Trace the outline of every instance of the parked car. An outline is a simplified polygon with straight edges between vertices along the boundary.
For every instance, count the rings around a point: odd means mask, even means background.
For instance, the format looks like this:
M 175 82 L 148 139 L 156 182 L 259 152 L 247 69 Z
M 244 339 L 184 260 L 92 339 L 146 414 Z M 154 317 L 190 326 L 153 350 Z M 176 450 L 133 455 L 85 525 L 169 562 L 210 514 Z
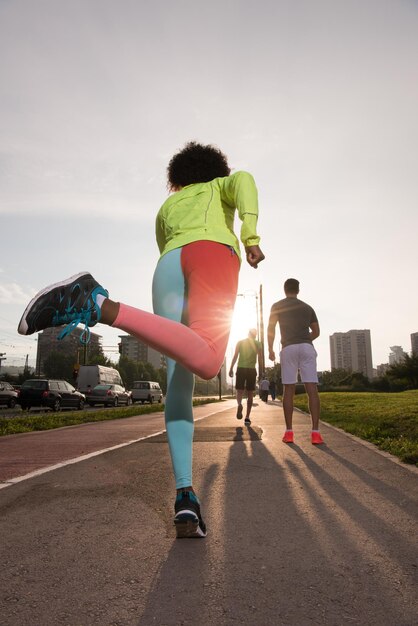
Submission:
M 131 392 L 124 389 L 121 385 L 113 384 L 100 384 L 95 386 L 92 390 L 87 392 L 86 396 L 88 404 L 91 406 L 98 404 L 103 404 L 106 406 L 110 406 L 117 407 L 119 404 L 132 405 L 132 399 Z
M 13 408 L 16 404 L 18 396 L 17 392 L 11 384 L 7 382 L 0 382 L 0 405 L 5 405 L 9 407 L 9 408 Z
M 76 390 L 71 384 L 64 380 L 34 379 L 24 381 L 18 394 L 18 402 L 21 406 L 22 410 L 28 410 L 32 407 L 46 407 L 58 412 L 62 408 L 76 408 L 80 410 L 84 408 L 86 397 Z
M 149 402 L 152 404 L 154 402 L 162 402 L 163 396 L 162 391 L 158 382 L 150 381 L 134 381 L 132 391 L 132 398 L 133 402 L 142 402 L 140 403 Z

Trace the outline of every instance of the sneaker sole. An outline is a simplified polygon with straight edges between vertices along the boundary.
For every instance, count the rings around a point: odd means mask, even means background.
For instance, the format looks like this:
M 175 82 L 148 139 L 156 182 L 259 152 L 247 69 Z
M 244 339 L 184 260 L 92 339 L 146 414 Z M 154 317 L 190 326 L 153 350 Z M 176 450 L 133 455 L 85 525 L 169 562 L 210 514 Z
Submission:
M 91 276 L 90 272 L 81 272 L 77 274 L 72 276 L 65 280 L 48 286 L 36 294 L 27 306 L 22 316 L 18 326 L 18 333 L 22 335 L 27 335 L 28 325 L 26 321 L 26 317 L 28 313 L 31 308 L 39 298 L 49 291 L 57 287 L 66 286 L 70 284 L 74 281 L 84 276 Z
M 205 538 L 207 533 L 203 531 L 200 527 L 198 518 L 190 516 L 189 514 L 179 514 L 174 518 L 174 523 L 176 530 L 176 534 L 177 538 Z

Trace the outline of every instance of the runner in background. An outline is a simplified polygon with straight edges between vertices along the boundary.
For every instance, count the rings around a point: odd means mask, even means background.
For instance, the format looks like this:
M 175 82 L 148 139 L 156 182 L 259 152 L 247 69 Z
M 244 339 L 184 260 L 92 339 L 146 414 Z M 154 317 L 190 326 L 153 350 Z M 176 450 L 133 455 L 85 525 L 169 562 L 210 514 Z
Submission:
M 320 335 L 319 323 L 315 312 L 311 306 L 298 299 L 299 283 L 296 279 L 290 278 L 284 282 L 285 298 L 273 304 L 270 315 L 268 329 L 268 344 L 270 360 L 275 361 L 274 345 L 276 324 L 279 323 L 280 329 L 282 349 L 280 353 L 281 372 L 283 387 L 283 407 L 286 425 L 286 430 L 283 437 L 283 443 L 293 443 L 294 437 L 292 422 L 294 405 L 294 397 L 299 373 L 309 399 L 309 406 L 312 422 L 311 444 L 320 444 L 324 443 L 319 431 L 320 401 L 317 386 L 318 380 L 316 360 L 317 354 L 312 342 Z
M 230 368 L 229 375 L 232 379 L 234 366 L 238 359 L 236 374 L 236 386 L 237 402 L 238 406 L 236 415 L 237 419 L 242 419 L 243 413 L 243 407 L 242 402 L 245 390 L 247 395 L 247 401 L 245 423 L 247 425 L 251 424 L 250 416 L 253 403 L 254 393 L 256 386 L 257 375 L 256 364 L 258 358 L 259 376 L 262 376 L 260 371 L 262 360 L 262 344 L 256 339 L 257 335 L 256 329 L 250 329 L 249 333 L 247 338 L 240 341 L 238 341 Z

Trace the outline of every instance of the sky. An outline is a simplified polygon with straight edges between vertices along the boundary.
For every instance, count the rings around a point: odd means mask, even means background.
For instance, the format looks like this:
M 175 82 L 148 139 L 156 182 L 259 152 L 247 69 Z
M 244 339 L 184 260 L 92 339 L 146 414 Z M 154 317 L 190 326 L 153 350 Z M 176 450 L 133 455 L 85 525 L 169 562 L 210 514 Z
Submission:
M 330 369 L 329 336 L 335 332 L 370 328 L 374 366 L 387 362 L 392 344 L 411 351 L 410 334 L 418 331 L 417 244 L 418 222 L 418 115 L 418 3 L 404 0 L 211 0 L 71 0 L 0 0 L 0 352 L 6 353 L 6 365 L 35 364 L 37 336 L 20 337 L 15 330 L 27 302 L 42 287 L 87 269 L 109 290 L 111 298 L 151 311 L 151 279 L 159 256 L 154 234 L 155 215 L 167 196 L 166 169 L 170 157 L 190 139 L 217 145 L 227 156 L 232 169 L 252 172 L 259 190 L 259 243 L 267 258 L 256 271 L 243 263 L 236 312 L 227 359 L 231 359 L 233 346 L 255 323 L 257 297 L 262 284 L 264 322 L 266 326 L 271 305 L 283 297 L 282 286 L 288 276 L 300 279 L 300 298 L 315 308 L 322 332 L 316 343 L 319 370 Z M 108 355 L 115 359 L 119 331 L 98 325 Z

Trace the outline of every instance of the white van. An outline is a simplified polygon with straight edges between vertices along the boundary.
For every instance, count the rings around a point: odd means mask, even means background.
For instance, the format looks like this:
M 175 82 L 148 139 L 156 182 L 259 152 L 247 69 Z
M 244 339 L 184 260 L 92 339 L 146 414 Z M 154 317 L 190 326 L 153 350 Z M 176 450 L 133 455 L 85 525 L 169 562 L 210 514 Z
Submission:
M 140 403 L 149 402 L 152 404 L 154 402 L 162 403 L 163 395 L 162 391 L 158 382 L 150 381 L 144 381 L 134 381 L 132 391 L 132 401 L 135 402 L 142 402 Z
M 78 372 L 77 381 L 77 388 L 81 393 L 88 394 L 96 385 L 103 384 L 116 384 L 122 386 L 124 386 L 119 373 L 116 369 L 99 365 L 81 365 Z

